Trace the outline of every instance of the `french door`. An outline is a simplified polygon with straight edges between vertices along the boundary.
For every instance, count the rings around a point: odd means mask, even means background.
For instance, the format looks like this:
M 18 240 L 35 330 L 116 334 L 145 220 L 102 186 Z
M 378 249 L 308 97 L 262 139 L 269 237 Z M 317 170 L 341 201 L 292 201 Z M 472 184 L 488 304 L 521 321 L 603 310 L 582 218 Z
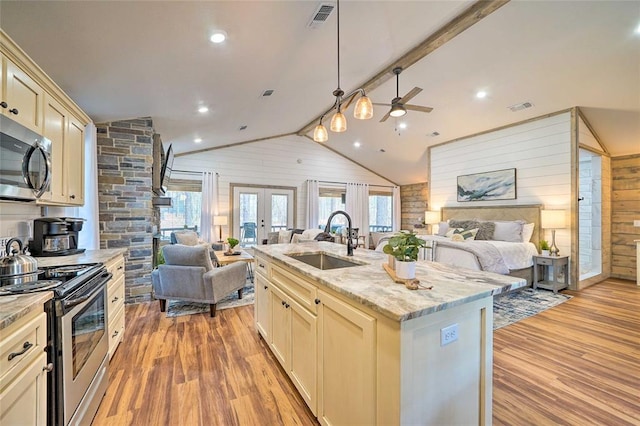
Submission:
M 254 186 L 233 186 L 233 235 L 239 240 L 242 247 L 248 247 L 259 244 L 266 238 L 269 232 L 276 232 L 282 229 L 292 228 L 294 223 L 295 188 L 281 188 Z

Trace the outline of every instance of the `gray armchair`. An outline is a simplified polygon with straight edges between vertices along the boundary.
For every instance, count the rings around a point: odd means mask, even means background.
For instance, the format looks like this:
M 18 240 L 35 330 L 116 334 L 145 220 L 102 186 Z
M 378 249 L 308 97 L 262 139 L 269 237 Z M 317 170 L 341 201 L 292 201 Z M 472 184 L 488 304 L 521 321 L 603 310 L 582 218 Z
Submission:
M 246 282 L 246 266 L 244 262 L 236 262 L 224 267 L 214 268 L 209 255 L 208 247 L 204 246 L 167 245 L 163 247 L 165 263 L 152 272 L 152 284 L 155 298 L 159 300 L 161 312 L 166 312 L 166 300 L 182 300 L 210 304 L 210 316 L 215 318 L 217 301 L 234 291 L 238 291 L 238 297 L 242 299 L 242 290 Z

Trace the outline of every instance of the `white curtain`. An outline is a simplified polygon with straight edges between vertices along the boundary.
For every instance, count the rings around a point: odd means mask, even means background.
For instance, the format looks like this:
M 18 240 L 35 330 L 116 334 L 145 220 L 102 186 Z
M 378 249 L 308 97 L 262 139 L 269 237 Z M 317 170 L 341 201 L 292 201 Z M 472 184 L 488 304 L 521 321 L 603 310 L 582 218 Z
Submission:
M 201 239 L 205 241 L 215 241 L 217 237 L 215 230 L 214 217 L 218 212 L 217 196 L 218 192 L 218 178 L 217 173 L 211 172 L 203 172 L 202 179 L 202 199 L 201 220 L 200 229 Z
M 393 197 L 393 208 L 392 215 L 393 225 L 392 230 L 398 232 L 401 228 L 401 204 L 400 189 L 398 186 L 394 186 L 392 191 Z
M 369 185 L 365 184 L 347 183 L 346 188 L 346 200 L 345 204 L 346 212 L 351 216 L 353 228 L 359 228 L 358 236 L 364 236 L 366 241 L 368 241 L 369 227 Z
M 317 180 L 307 180 L 307 216 L 306 229 L 314 229 L 318 228 L 319 224 L 319 184 Z

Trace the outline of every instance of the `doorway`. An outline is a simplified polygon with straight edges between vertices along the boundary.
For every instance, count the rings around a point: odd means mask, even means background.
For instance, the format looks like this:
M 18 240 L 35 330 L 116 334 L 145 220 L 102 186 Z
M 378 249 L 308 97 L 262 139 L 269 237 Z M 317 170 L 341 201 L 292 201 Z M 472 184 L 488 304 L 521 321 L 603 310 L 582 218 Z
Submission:
M 257 186 L 233 186 L 232 198 L 233 214 L 233 234 L 240 242 L 241 247 L 246 248 L 260 244 L 263 240 L 268 238 L 268 233 L 286 229 L 293 228 L 295 211 L 295 188 L 285 187 Z
M 579 272 L 580 280 L 584 280 L 602 273 L 602 159 L 599 154 L 583 149 L 579 149 L 579 204 Z

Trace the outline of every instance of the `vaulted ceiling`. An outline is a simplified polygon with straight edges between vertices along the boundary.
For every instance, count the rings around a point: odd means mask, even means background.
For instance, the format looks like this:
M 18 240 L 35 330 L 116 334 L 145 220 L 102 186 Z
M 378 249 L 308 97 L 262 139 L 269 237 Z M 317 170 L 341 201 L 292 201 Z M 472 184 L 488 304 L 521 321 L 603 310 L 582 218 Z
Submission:
M 317 1 L 98 1 L 1 1 L 0 25 L 96 122 L 150 116 L 166 145 L 172 142 L 175 152 L 182 153 L 300 131 L 332 105 L 337 84 L 335 9 L 324 24 L 312 29 L 307 26 L 321 2 Z M 407 68 L 400 76 L 400 96 L 417 86 L 424 89 L 409 103 L 433 107 L 431 114 L 410 111 L 404 117 L 378 122 L 388 110 L 376 105 L 373 120 L 360 121 L 347 114 L 348 130 L 340 134 L 329 132 L 327 146 L 399 184 L 425 181 L 428 175 L 426 154 L 428 146 L 578 105 L 612 156 L 640 153 L 640 1 L 522 1 L 512 0 Z M 471 1 L 342 1 L 340 5 L 341 86 L 347 93 L 397 64 L 398 60 L 475 3 Z M 367 93 L 374 102 L 388 103 L 396 95 L 396 83 L 389 72 L 381 84 Z M 229 39 L 219 46 L 208 41 L 215 28 L 226 31 Z M 507 107 L 528 101 L 534 106 L 514 113 Z M 475 96 L 480 89 L 488 93 L 483 100 Z M 196 111 L 203 105 L 210 109 L 206 114 Z M 268 89 L 275 91 L 268 98 L 261 95 Z

